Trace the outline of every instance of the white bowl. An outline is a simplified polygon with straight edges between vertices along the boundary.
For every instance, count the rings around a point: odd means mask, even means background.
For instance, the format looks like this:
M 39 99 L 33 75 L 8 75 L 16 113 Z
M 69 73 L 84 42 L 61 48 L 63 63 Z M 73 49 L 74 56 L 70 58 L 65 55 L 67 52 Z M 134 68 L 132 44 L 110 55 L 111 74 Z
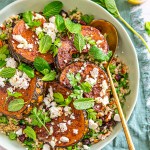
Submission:
M 117 53 L 122 60 L 129 66 L 129 73 L 130 85 L 131 93 L 127 98 L 127 100 L 124 107 L 124 111 L 126 115 L 126 120 L 128 120 L 131 115 L 132 112 L 136 103 L 138 91 L 139 83 L 139 76 L 138 61 L 135 49 L 130 38 L 125 30 L 121 24 L 111 15 L 101 7 L 98 5 L 94 3 L 89 0 L 59 0 L 63 2 L 65 11 L 66 10 L 71 10 L 69 9 L 79 8 L 83 13 L 92 14 L 94 15 L 96 19 L 104 19 L 110 22 L 115 26 L 118 31 L 119 37 L 119 48 L 117 51 Z M 29 10 L 37 11 L 41 11 L 47 3 L 48 3 L 54 0 L 19 0 L 12 3 L 0 11 L 0 25 L 6 19 L 13 15 Z M 9 150 L 22 150 L 26 149 L 21 146 L 21 145 L 16 142 L 10 140 L 5 136 L 1 134 L 0 135 L 0 145 Z M 121 129 L 122 128 L 120 122 L 114 129 L 111 135 L 103 141 L 100 142 L 96 144 L 91 147 L 92 150 L 98 150 L 102 148 L 115 138 Z

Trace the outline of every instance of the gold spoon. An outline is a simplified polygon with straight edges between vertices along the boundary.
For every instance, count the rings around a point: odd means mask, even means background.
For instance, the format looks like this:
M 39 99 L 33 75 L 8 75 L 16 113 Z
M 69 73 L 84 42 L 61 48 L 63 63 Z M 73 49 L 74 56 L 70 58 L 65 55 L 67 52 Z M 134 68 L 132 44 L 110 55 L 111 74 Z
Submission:
M 123 127 L 126 138 L 128 144 L 129 150 L 135 150 L 131 137 L 129 131 L 123 112 L 122 107 L 121 107 L 119 99 L 114 85 L 113 80 L 111 76 L 110 69 L 109 71 L 109 66 L 111 62 L 116 51 L 116 49 L 118 45 L 118 36 L 116 28 L 109 22 L 104 20 L 94 20 L 90 25 L 96 28 L 104 35 L 106 34 L 107 35 L 106 37 L 109 47 L 110 50 L 112 50 L 112 56 L 108 63 L 107 67 L 106 68 L 110 81 L 111 86 L 113 95 L 115 99 L 115 100 L 118 110 L 119 115 L 121 120 L 122 126 Z

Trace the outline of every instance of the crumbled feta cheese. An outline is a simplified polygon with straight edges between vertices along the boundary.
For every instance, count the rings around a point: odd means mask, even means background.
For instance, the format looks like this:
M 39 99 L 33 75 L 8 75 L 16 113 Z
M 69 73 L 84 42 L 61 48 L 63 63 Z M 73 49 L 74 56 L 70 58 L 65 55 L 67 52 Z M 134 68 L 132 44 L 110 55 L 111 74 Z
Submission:
M 5 85 L 5 83 L 6 79 L 1 77 L 0 78 L 0 87 L 4 87 Z
M 103 79 L 102 84 L 102 89 L 106 91 L 108 89 L 108 85 L 105 79 L 104 81 Z
M 60 128 L 61 132 L 63 132 L 67 131 L 67 128 L 66 123 L 59 123 L 59 125 L 58 125 Z
M 49 142 L 53 149 L 55 147 L 57 140 L 55 137 L 52 137 L 52 140 Z
M 78 134 L 78 129 L 73 129 L 73 133 L 76 134 Z
M 87 146 L 88 145 L 83 145 L 84 150 L 89 150 L 91 148 Z
M 46 107 L 50 107 L 50 102 L 47 97 L 45 98 L 43 99 L 45 100 L 43 100 L 46 106 Z
M 60 141 L 65 143 L 69 142 L 69 139 L 67 137 L 63 136 L 60 138 Z
M 70 117 L 73 121 L 75 118 L 74 114 L 72 113 Z
M 10 87 L 6 89 L 11 92 L 12 93 L 13 93 L 13 89 L 14 88 Z
M 87 48 L 90 49 L 91 48 L 90 44 L 87 44 Z
M 97 129 L 98 125 L 98 124 L 94 122 L 94 121 L 90 119 L 89 122 L 89 128 L 94 130 Z
M 53 128 L 53 126 L 50 126 L 50 130 L 49 134 L 52 135 L 54 131 Z
M 72 121 L 71 123 L 71 120 L 68 120 L 67 124 L 68 122 L 68 125 L 71 125 Z
M 26 29 L 27 29 L 31 28 L 25 23 L 25 25 Z
M 54 23 L 55 23 L 55 16 L 53 16 L 49 18 L 49 22 Z
M 41 15 L 37 13 L 36 12 L 32 19 L 35 20 L 45 19 L 44 20 L 46 19 Z
M 43 147 L 43 149 L 41 150 L 50 150 L 50 146 L 48 144 L 44 144 Z
M 102 42 L 103 41 L 99 40 L 95 43 L 98 45 L 102 43 Z
M 114 116 L 114 120 L 118 122 L 122 121 L 121 120 L 119 114 L 115 114 Z
M 15 58 L 10 57 L 5 59 L 6 63 L 6 67 L 16 68 L 18 64 L 17 63 L 14 59 Z
M 95 85 L 97 80 L 94 79 L 89 77 L 89 75 L 87 75 L 85 81 L 89 83 L 89 84 L 93 86 L 94 85 Z
M 71 114 L 71 107 L 67 106 L 64 107 L 65 116 L 67 116 Z
M 103 103 L 101 104 L 105 105 L 109 104 L 109 100 L 108 96 L 103 97 L 105 98 L 97 97 L 96 100 L 97 103 Z
M 22 129 L 21 127 L 18 131 L 16 131 L 17 136 L 19 136 L 23 134 Z
M 41 27 L 37 27 L 35 32 L 36 32 L 37 37 L 39 34 L 39 33 L 43 32 L 43 31 Z
M 99 72 L 98 73 L 98 68 L 95 68 L 91 71 L 90 72 L 91 76 L 95 79 L 97 79 Z
M 54 106 L 49 109 L 50 113 L 50 118 L 53 118 L 51 119 L 61 116 L 63 114 L 62 109 L 62 107 L 56 107 Z
M 29 83 L 31 79 L 24 73 L 20 71 L 16 70 L 16 71 L 15 75 L 11 78 L 10 77 L 9 82 L 13 87 L 14 85 L 14 88 L 25 89 L 27 89 L 29 87 Z
M 33 44 L 29 44 L 26 39 L 21 36 L 22 35 L 13 35 L 13 39 L 20 43 L 20 44 L 17 45 L 17 48 L 28 49 L 32 49 L 33 48 Z

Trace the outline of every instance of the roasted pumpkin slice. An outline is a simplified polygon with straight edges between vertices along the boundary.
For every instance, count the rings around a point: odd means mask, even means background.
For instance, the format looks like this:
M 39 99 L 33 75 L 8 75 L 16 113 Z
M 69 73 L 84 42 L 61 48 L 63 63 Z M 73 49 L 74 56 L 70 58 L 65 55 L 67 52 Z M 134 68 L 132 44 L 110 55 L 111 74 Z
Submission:
M 40 103 L 43 99 L 44 90 L 43 90 L 45 85 L 44 84 L 39 78 L 40 77 L 35 77 L 30 81 L 30 85 L 29 85 L 28 89 L 18 89 L 14 90 L 14 92 L 18 92 L 22 94 L 23 95 L 17 98 L 12 97 L 8 97 L 7 91 L 9 87 L 10 89 L 11 87 L 12 86 L 8 83 L 6 84 L 4 88 L 0 87 L 0 96 L 1 94 L 0 101 L 0 113 L 2 113 L 8 116 L 15 117 L 13 118 L 21 119 L 24 115 L 29 113 L 32 108 L 30 107 L 36 103 Z M 21 109 L 17 111 L 13 110 L 9 111 L 8 107 L 9 107 L 10 102 L 12 102 L 16 99 L 22 99 L 24 100 L 24 104 L 22 108 Z M 13 107 L 15 107 L 19 106 L 16 104 L 14 105 L 17 105 Z
M 66 67 L 62 72 L 60 76 L 60 83 L 66 87 L 68 88 L 72 88 L 72 87 L 69 80 L 68 81 L 67 74 L 69 73 L 73 73 L 75 76 L 78 73 L 80 73 L 81 77 L 81 82 L 87 82 L 93 85 L 91 92 L 87 93 L 84 93 L 85 97 L 93 98 L 97 98 L 101 97 L 102 98 L 106 96 L 107 95 L 109 95 L 110 91 L 110 86 L 109 79 L 107 75 L 104 70 L 101 69 L 101 68 L 94 64 L 89 62 L 76 62 Z
M 34 60 L 37 56 L 39 56 L 45 59 L 49 64 L 53 63 L 54 59 L 52 54 L 48 53 L 44 54 L 39 53 L 38 48 L 39 48 L 38 39 L 38 38 L 35 32 L 30 29 L 27 29 L 24 21 L 22 20 L 21 20 L 14 26 L 11 36 L 10 34 L 9 43 L 10 51 L 13 56 L 16 60 L 26 62 L 24 63 L 32 64 Z M 30 44 L 30 47 L 25 48 L 23 44 L 22 46 L 19 42 L 25 39 L 27 42 L 27 44 Z M 17 35 L 21 35 L 24 39 L 20 39 L 19 37 L 18 41 L 13 37 Z
M 37 136 L 40 141 L 48 142 L 51 144 L 54 140 L 56 148 L 57 147 L 66 147 L 74 144 L 80 141 L 84 135 L 86 130 L 85 117 L 84 112 L 80 110 L 76 110 L 73 105 L 74 104 L 70 104 L 69 106 L 71 109 L 71 113 L 70 113 L 66 115 L 64 109 L 62 110 L 63 114 L 59 117 L 57 117 L 51 120 L 51 122 L 46 124 L 47 128 L 50 129 L 51 134 L 49 135 L 47 131 L 42 127 L 43 128 L 36 127 L 35 129 Z M 54 82 L 52 83 L 48 83 L 48 87 L 52 87 L 54 93 L 60 93 L 65 97 L 63 98 L 67 98 L 69 93 L 71 92 L 70 90 L 64 87 L 58 83 L 54 83 Z
M 58 50 L 58 52 L 56 60 L 57 67 L 61 70 L 62 70 L 71 63 L 72 59 L 72 55 L 75 54 L 79 53 L 79 51 L 75 49 L 73 42 L 73 39 L 71 39 L 64 37 L 66 38 L 62 38 L 61 41 L 62 45 L 61 46 Z M 102 34 L 101 34 L 99 30 L 93 27 L 87 26 L 82 26 L 82 30 L 81 32 L 84 37 L 91 37 L 91 39 L 96 41 L 98 47 L 103 49 L 103 50 L 106 54 L 108 50 L 108 45 L 106 40 Z M 86 48 L 81 52 L 83 53 L 87 53 L 89 49 L 89 48 L 87 45 Z

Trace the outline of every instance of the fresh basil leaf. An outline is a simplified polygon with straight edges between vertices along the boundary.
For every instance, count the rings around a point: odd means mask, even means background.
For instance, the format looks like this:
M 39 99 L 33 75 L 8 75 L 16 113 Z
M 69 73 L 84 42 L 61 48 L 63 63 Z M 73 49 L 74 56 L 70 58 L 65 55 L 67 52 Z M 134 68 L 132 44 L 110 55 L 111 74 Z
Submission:
M 63 3 L 59 1 L 54 1 L 45 6 L 43 12 L 44 16 L 48 18 L 49 17 L 59 14 L 62 9 L 63 5 Z
M 2 68 L 6 65 L 6 61 L 2 60 L 0 62 L 0 68 Z
M 53 96 L 56 103 L 62 104 L 64 102 L 64 98 L 62 94 L 58 92 L 56 93 L 54 93 Z
M 7 36 L 7 34 L 5 33 L 1 33 L 0 35 L 0 39 L 3 40 L 5 40 Z
M 10 78 L 14 76 L 16 72 L 16 69 L 14 68 L 8 68 L 10 67 L 2 69 L 2 71 L 0 71 L 0 76 L 4 78 Z
M 74 23 L 68 18 L 66 19 L 65 20 L 65 25 L 67 29 L 70 33 L 75 33 L 76 34 L 81 32 L 81 25 L 79 24 Z
M 150 22 L 146 22 L 145 25 L 145 29 L 148 35 L 150 36 Z
M 44 81 L 51 81 L 55 80 L 56 76 L 56 72 L 55 71 L 51 71 L 50 73 L 45 75 L 42 79 Z
M 17 98 L 22 96 L 22 94 L 18 92 L 14 92 L 12 93 L 8 90 L 7 89 L 7 93 L 9 97 L 13 97 Z
M 63 32 L 65 29 L 65 23 L 63 17 L 60 15 L 56 15 L 55 23 L 58 31 L 61 32 Z
M 46 35 L 42 37 L 39 44 L 39 50 L 41 54 L 42 52 L 42 54 L 46 53 L 50 50 L 52 43 L 52 38 L 48 35 Z
M 82 99 L 78 99 L 73 102 L 74 107 L 78 110 L 83 110 L 88 109 L 94 106 L 94 99 L 90 98 L 80 98 Z
M 92 15 L 84 14 L 86 15 L 81 16 L 81 20 L 88 24 L 89 24 L 94 20 L 94 16 Z
M 89 51 L 89 55 L 94 59 L 101 62 L 104 61 L 109 61 L 109 60 L 112 55 L 112 51 L 109 51 L 108 54 L 105 54 L 102 50 L 95 46 L 92 46 Z
M 26 22 L 28 26 L 31 27 L 31 28 L 36 26 L 37 27 L 41 25 L 41 23 L 42 22 L 33 20 L 33 15 L 31 11 L 26 11 L 28 12 L 24 12 L 23 15 L 23 19 L 25 22 L 25 24 Z
M 24 105 L 25 104 L 23 99 L 15 99 L 11 101 L 8 105 L 8 111 L 12 112 L 16 112 L 22 109 Z
M 77 50 L 81 53 L 83 49 L 86 44 L 84 38 L 81 34 L 77 33 L 79 34 L 75 34 L 74 39 L 74 44 Z
M 81 88 L 84 92 L 88 93 L 91 92 L 92 88 L 92 87 L 88 82 L 84 82 L 82 83 L 81 84 Z
M 36 69 L 38 71 L 42 73 L 42 72 L 44 69 L 48 69 L 50 73 L 51 68 L 50 67 L 50 66 L 46 60 L 40 57 L 36 57 L 33 64 L 34 64 L 34 66 Z
M 20 70 L 24 72 L 28 75 L 29 78 L 34 78 L 34 70 L 29 66 L 23 63 L 21 63 L 18 68 Z
M 23 132 L 28 136 L 26 137 L 28 137 L 34 140 L 35 142 L 36 138 L 36 133 L 35 132 L 31 127 L 27 126 L 26 129 L 25 128 Z
M 120 16 L 119 12 L 116 5 L 115 0 L 105 0 L 106 9 L 113 15 L 116 17 Z

